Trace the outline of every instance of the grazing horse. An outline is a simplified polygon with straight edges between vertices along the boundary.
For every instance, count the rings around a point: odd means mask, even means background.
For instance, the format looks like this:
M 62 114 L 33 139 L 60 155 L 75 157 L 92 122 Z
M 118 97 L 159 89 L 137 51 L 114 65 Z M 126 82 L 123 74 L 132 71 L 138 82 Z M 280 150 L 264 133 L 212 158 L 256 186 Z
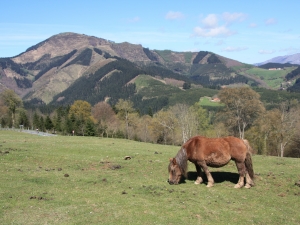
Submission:
M 187 160 L 195 164 L 198 177 L 194 184 L 199 184 L 203 182 L 202 171 L 203 170 L 207 176 L 208 182 L 207 187 L 212 187 L 214 184 L 214 180 L 209 171 L 207 166 L 214 167 L 221 167 L 226 165 L 231 160 L 235 161 L 239 175 L 238 183 L 233 187 L 240 188 L 244 186 L 244 179 L 246 179 L 246 183 L 245 188 L 249 188 L 254 185 L 253 179 L 254 175 L 251 156 L 252 149 L 247 140 L 243 140 L 232 136 L 221 138 L 209 138 L 201 136 L 195 136 L 182 145 L 175 158 L 170 158 L 170 162 L 168 168 L 169 174 L 169 178 L 168 180 L 169 184 L 178 184 L 182 177 L 186 177 L 187 171 Z

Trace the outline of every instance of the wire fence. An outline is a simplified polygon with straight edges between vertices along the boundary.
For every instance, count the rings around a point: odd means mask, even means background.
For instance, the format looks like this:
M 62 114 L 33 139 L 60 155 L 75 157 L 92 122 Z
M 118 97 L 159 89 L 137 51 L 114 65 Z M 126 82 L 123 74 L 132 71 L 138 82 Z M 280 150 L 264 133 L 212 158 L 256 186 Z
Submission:
M 36 130 L 23 129 L 11 128 L 0 128 L 0 130 L 7 130 L 19 132 L 29 133 L 30 134 L 42 136 L 56 136 L 58 135 L 46 132 L 43 132 Z

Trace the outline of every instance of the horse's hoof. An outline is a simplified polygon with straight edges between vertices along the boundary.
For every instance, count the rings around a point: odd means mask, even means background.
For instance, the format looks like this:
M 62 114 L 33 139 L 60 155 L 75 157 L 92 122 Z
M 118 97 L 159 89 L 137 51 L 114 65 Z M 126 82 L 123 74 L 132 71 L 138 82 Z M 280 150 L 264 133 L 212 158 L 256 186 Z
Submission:
M 206 187 L 213 187 L 214 185 L 210 183 L 208 183 Z
M 249 189 L 250 187 L 251 189 L 251 185 L 247 183 L 245 186 L 245 188 Z
M 233 187 L 236 188 L 240 188 L 244 186 L 240 184 L 239 184 L 237 184 Z
M 199 185 L 200 183 L 201 182 L 195 181 L 194 184 Z

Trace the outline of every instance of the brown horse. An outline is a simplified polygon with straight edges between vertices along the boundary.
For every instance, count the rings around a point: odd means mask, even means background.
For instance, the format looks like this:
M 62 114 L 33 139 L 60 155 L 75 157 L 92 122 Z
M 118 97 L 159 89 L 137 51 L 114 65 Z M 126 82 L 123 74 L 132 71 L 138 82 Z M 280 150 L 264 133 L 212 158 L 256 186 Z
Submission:
M 252 149 L 247 140 L 243 140 L 232 136 L 221 138 L 208 138 L 201 136 L 195 136 L 182 145 L 175 158 L 171 158 L 168 168 L 169 172 L 169 184 L 178 184 L 182 177 L 186 177 L 187 169 L 187 160 L 195 164 L 198 177 L 194 184 L 199 184 L 203 182 L 202 173 L 202 168 L 206 175 L 208 180 L 207 187 L 211 187 L 214 185 L 214 181 L 208 169 L 208 166 L 213 167 L 221 167 L 227 164 L 231 160 L 235 161 L 239 175 L 238 183 L 233 187 L 240 188 L 244 186 L 244 179 L 246 179 L 246 183 L 245 188 L 249 188 L 254 185 L 253 179 L 254 175 L 251 156 Z

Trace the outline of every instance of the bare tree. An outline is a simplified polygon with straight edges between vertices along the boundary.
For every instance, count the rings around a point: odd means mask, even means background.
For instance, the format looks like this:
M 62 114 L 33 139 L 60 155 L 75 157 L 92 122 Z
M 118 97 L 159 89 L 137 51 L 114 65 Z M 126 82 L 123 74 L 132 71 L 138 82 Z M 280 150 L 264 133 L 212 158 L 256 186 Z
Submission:
M 126 138 L 128 138 L 129 126 L 129 114 L 133 112 L 134 111 L 133 104 L 134 103 L 129 100 L 119 99 L 116 105 L 116 109 L 118 110 L 118 116 L 125 121 L 126 133 Z
M 277 128 L 275 127 L 279 120 L 280 114 L 278 109 L 275 109 L 267 111 L 258 118 L 256 120 L 253 124 L 253 126 L 247 132 L 247 139 L 252 141 L 250 142 L 255 146 L 258 151 L 258 153 L 263 155 L 272 154 L 272 149 L 275 149 L 272 146 L 274 142 L 274 132 Z
M 108 137 L 108 130 L 110 130 L 117 119 L 116 115 L 111 106 L 107 103 L 103 101 L 104 102 L 99 102 L 92 107 L 92 115 L 98 124 L 101 134 L 102 132 L 102 138 L 105 132 Z
M 280 112 L 276 128 L 274 131 L 278 140 L 279 143 L 280 155 L 282 157 L 284 156 L 284 152 L 285 148 L 290 142 L 294 136 L 294 135 L 296 131 L 296 124 L 299 120 L 299 110 L 296 108 L 289 108 L 289 106 L 286 101 L 280 104 Z
M 151 134 L 152 129 L 151 128 L 152 121 L 152 117 L 148 115 L 145 115 L 139 118 L 138 131 L 137 135 L 138 135 L 140 139 L 144 142 L 147 142 L 152 141 Z
M 177 118 L 179 127 L 181 131 L 181 134 L 183 143 L 184 143 L 190 138 L 197 133 L 197 129 L 199 125 L 199 120 L 197 119 L 197 115 L 194 109 L 184 104 L 176 104 L 175 106 L 171 107 L 171 111 L 175 116 Z
M 168 137 L 171 137 L 172 142 L 174 145 L 174 135 L 175 129 L 177 125 L 177 120 L 174 115 L 170 110 L 167 111 L 161 110 L 154 115 L 154 118 L 152 122 L 153 131 L 156 135 L 158 139 L 160 136 L 163 140 L 163 144 L 167 144 Z

